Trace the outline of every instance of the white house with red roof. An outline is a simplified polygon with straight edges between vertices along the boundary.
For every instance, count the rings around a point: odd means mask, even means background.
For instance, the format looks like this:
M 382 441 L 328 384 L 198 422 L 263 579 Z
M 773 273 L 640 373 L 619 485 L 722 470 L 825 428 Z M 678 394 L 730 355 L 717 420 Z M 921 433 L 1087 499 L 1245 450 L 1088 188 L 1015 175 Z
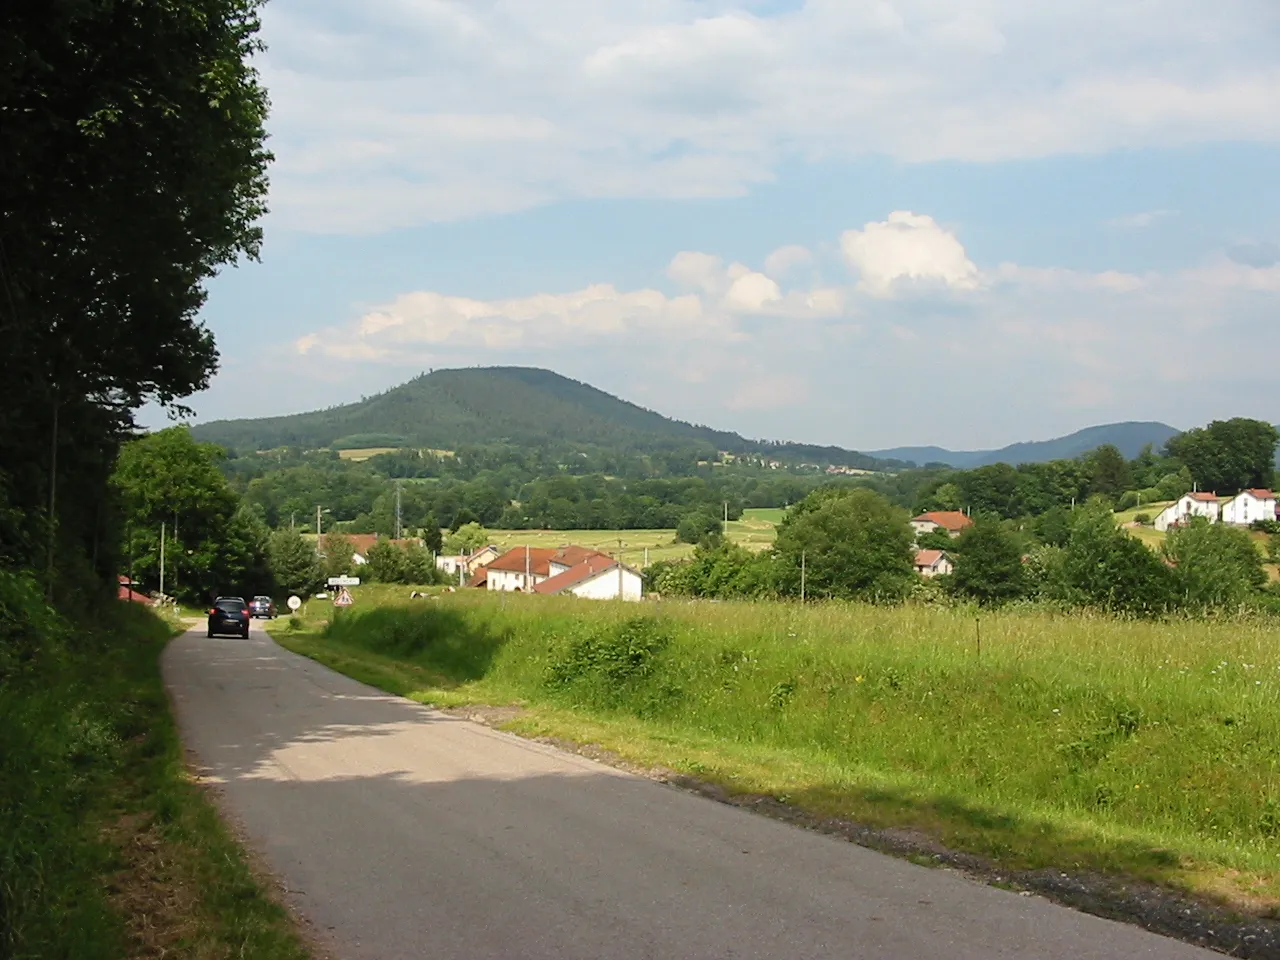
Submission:
M 643 578 L 640 572 L 604 554 L 595 554 L 560 572 L 535 586 L 534 592 L 544 595 L 560 595 L 567 594 L 588 599 L 638 601 L 643 598 Z
M 963 530 L 972 525 L 972 520 L 961 511 L 930 511 L 915 517 L 911 520 L 911 525 L 917 536 L 939 530 L 944 530 L 952 537 L 958 536 Z
M 925 578 L 949 574 L 953 571 L 952 561 L 945 551 L 934 549 L 917 550 L 914 562 L 916 572 Z
M 1156 530 L 1163 531 L 1185 524 L 1192 517 L 1203 517 L 1211 523 L 1219 522 L 1221 514 L 1219 499 L 1216 494 L 1211 492 L 1194 491 L 1185 494 L 1171 505 L 1167 507 L 1155 518 L 1153 525 Z
M 1276 494 L 1268 489 L 1251 488 L 1242 491 L 1236 496 L 1222 504 L 1221 517 L 1223 523 L 1245 526 L 1261 520 L 1275 521 L 1277 517 Z
M 569 594 L 585 598 L 639 600 L 643 595 L 643 578 L 639 572 L 596 550 L 568 544 L 559 548 L 515 547 L 491 562 L 475 575 L 471 584 L 493 591 L 536 593 L 544 595 Z

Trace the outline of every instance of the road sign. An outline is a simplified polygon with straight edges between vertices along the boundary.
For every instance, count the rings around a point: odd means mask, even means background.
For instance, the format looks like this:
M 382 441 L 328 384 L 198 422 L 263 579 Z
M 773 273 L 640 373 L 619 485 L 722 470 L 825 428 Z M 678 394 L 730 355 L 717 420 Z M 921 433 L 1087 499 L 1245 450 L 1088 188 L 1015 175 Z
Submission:
M 301 599 L 295 595 L 296 596 L 290 596 L 287 601 L 287 605 L 291 611 L 296 611 L 301 607 L 302 603 Z
M 342 587 L 359 586 L 361 581 L 358 577 L 343 576 L 329 577 L 327 582 L 329 586 Z
M 343 586 L 333 601 L 335 606 L 340 607 L 347 607 L 352 605 L 354 601 L 351 595 L 345 586 Z

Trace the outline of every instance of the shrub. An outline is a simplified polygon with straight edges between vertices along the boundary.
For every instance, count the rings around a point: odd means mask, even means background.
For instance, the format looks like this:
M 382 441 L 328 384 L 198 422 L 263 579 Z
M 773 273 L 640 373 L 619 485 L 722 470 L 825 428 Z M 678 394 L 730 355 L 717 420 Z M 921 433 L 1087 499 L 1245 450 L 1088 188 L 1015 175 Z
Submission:
M 1199 610 L 1241 606 L 1254 597 L 1266 583 L 1266 575 L 1262 568 L 1262 559 L 1248 533 L 1225 524 L 1212 524 L 1203 518 L 1195 517 L 1188 524 L 1171 532 L 1164 546 L 1165 555 L 1175 566 L 1177 587 L 1183 602 L 1189 607 Z
M 977 601 L 984 606 L 998 605 L 1023 596 L 1026 591 L 1025 574 L 1021 558 L 1022 553 L 1018 539 L 995 518 L 980 518 L 959 537 L 952 584 L 956 591 Z
M 1141 616 L 1152 616 L 1165 612 L 1173 606 L 1175 589 L 1173 573 L 1160 558 L 1139 541 L 1117 527 L 1108 503 L 1091 500 L 1077 515 L 1063 558 L 1061 573 L 1065 599 L 1074 604 Z
M 722 519 L 706 511 L 698 510 L 686 513 L 677 526 L 676 539 L 681 542 L 692 544 L 698 544 L 709 538 L 713 540 L 722 535 Z
M 1133 519 L 1136 524 L 1146 526 L 1151 524 L 1152 520 L 1151 516 L 1146 513 L 1136 513 Z

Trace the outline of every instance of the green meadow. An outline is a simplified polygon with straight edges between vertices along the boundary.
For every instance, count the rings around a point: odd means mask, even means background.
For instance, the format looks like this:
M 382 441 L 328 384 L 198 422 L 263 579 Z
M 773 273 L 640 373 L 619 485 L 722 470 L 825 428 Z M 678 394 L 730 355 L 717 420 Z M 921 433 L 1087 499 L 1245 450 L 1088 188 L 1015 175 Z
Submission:
M 280 620 L 272 630 L 286 646 L 396 693 L 434 704 L 516 704 L 525 708 L 511 726 L 518 732 L 599 745 L 632 761 L 692 774 L 738 792 L 771 795 L 819 814 L 844 816 L 865 824 L 915 828 L 957 850 L 973 851 L 1014 868 L 1084 869 L 1143 878 L 1275 916 L 1280 908 L 1280 629 L 1265 619 L 1139 621 L 1015 610 L 994 614 L 928 607 L 668 602 L 635 605 L 461 592 L 415 602 L 380 594 L 333 619 L 320 607 L 292 627 Z

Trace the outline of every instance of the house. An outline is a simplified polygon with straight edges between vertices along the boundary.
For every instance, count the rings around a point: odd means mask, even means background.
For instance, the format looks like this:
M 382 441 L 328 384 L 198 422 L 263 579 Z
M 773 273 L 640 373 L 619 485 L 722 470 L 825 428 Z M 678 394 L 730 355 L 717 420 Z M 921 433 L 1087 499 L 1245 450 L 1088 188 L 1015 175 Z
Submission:
M 1153 525 L 1156 530 L 1161 531 L 1184 524 L 1192 517 L 1197 516 L 1204 517 L 1212 524 L 1220 519 L 1220 507 L 1218 497 L 1212 492 L 1193 491 L 1185 494 L 1175 502 L 1165 509 L 1155 518 Z
M 531 592 L 536 585 L 552 576 L 550 565 L 552 559 L 559 551 L 554 548 L 547 548 L 523 546 L 511 549 L 486 565 L 486 589 L 493 591 L 516 592 Z
M 637 601 L 643 599 L 643 578 L 640 572 L 606 555 L 590 551 L 592 555 L 571 567 L 564 569 L 534 586 L 534 592 L 543 595 L 557 595 L 566 594 L 589 599 Z
M 490 544 L 471 552 L 457 555 L 440 555 L 436 557 L 436 567 L 447 575 L 455 579 L 465 579 L 474 576 L 478 570 L 486 566 L 501 555 L 501 551 L 496 545 Z
M 133 589 L 139 585 L 129 577 L 121 574 L 118 578 L 118 599 L 124 601 L 140 603 L 151 605 L 153 601 L 149 597 Z
M 352 560 L 355 565 L 363 565 L 367 563 L 367 553 L 379 539 L 379 534 L 346 534 L 346 538 L 351 542 L 353 553 Z
M 1221 508 L 1221 519 L 1223 523 L 1246 526 L 1261 520 L 1275 521 L 1277 519 L 1276 496 L 1272 490 L 1252 488 L 1242 491 L 1235 497 L 1225 502 Z
M 952 537 L 958 536 L 963 530 L 972 525 L 972 520 L 961 511 L 932 511 L 921 514 L 911 520 L 911 526 L 917 536 L 939 530 L 944 530 Z
M 945 551 L 934 549 L 926 549 L 917 551 L 914 562 L 917 573 L 924 577 L 931 577 L 949 574 L 953 571 L 953 563 Z

